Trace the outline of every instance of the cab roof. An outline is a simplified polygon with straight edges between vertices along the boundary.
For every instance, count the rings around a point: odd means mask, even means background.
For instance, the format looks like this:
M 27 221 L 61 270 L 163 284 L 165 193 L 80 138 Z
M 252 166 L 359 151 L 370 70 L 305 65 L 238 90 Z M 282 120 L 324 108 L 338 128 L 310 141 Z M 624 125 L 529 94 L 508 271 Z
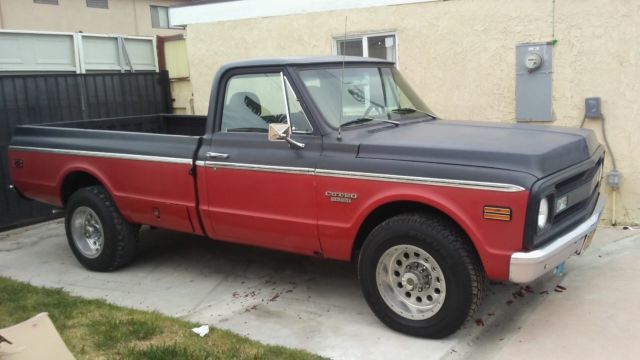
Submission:
M 224 70 L 232 68 L 242 67 L 265 66 L 307 65 L 314 64 L 341 64 L 343 61 L 348 64 L 356 63 L 379 64 L 390 65 L 394 64 L 393 62 L 381 59 L 351 56 L 319 56 L 317 57 L 285 57 L 263 58 L 259 58 L 236 61 L 228 63 L 223 66 Z

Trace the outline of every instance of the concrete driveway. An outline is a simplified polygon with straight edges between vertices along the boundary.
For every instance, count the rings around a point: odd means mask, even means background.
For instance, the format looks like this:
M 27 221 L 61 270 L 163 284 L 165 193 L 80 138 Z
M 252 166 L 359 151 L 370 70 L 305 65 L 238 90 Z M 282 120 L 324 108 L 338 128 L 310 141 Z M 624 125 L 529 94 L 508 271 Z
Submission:
M 636 341 L 640 328 L 640 231 L 602 228 L 587 253 L 568 262 L 566 276 L 549 275 L 525 288 L 510 284 L 492 284 L 481 310 L 460 331 L 444 340 L 417 339 L 399 334 L 383 326 L 370 311 L 360 293 L 354 264 L 329 261 L 211 241 L 196 237 L 159 230 L 143 230 L 140 256 L 131 266 L 113 273 L 92 273 L 81 267 L 68 248 L 62 222 L 58 220 L 0 234 L 0 275 L 42 286 L 63 288 L 71 293 L 91 298 L 101 298 L 120 305 L 146 310 L 155 310 L 168 315 L 227 329 L 263 342 L 305 349 L 334 359 L 445 358 L 503 359 L 522 358 L 633 358 L 640 353 L 640 342 Z M 566 289 L 560 293 L 559 283 Z

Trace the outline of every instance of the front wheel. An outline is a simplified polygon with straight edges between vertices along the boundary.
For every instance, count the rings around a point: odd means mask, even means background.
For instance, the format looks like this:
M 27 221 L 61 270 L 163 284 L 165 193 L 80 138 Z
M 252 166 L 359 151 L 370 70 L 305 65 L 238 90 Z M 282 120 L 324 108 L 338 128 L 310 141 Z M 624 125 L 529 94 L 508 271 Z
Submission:
M 107 191 L 101 186 L 92 186 L 77 190 L 70 198 L 66 207 L 65 225 L 68 242 L 73 253 L 80 263 L 87 268 L 94 271 L 111 271 L 121 267 L 132 261 L 136 254 L 138 232 L 136 226 L 128 223 L 122 216 Z
M 421 214 L 402 214 L 386 220 L 375 228 L 366 239 L 359 258 L 358 271 L 363 293 L 374 314 L 384 323 L 391 328 L 410 335 L 432 338 L 442 338 L 456 331 L 477 308 L 481 300 L 484 284 L 484 275 L 477 256 L 465 235 L 451 222 L 440 217 Z

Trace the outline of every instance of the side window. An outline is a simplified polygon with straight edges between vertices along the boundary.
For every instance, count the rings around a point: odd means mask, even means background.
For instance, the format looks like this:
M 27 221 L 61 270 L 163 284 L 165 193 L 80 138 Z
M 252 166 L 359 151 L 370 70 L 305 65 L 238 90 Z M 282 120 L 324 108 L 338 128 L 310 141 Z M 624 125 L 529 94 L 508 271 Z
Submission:
M 227 82 L 222 119 L 222 132 L 268 132 L 268 123 L 286 123 L 286 112 L 284 106 L 282 82 L 280 73 L 271 73 L 269 74 L 251 74 L 234 76 Z
M 255 74 L 237 75 L 230 78 L 227 83 L 223 108 L 221 132 L 268 132 L 268 123 L 288 123 L 284 100 L 283 81 L 280 73 L 267 73 L 265 74 Z M 305 133 L 313 131 L 302 109 L 298 100 L 287 81 L 285 81 L 287 89 L 287 101 L 289 105 L 289 111 L 293 131 Z

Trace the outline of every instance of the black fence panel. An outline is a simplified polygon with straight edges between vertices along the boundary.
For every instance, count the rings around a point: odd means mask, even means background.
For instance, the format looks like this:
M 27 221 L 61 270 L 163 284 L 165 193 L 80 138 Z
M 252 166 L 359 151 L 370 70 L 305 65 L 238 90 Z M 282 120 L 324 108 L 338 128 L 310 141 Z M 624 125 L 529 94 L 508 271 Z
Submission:
M 172 105 L 168 73 L 165 71 L 154 73 L 113 73 L 16 75 L 0 76 L 0 230 L 54 217 L 51 207 L 32 201 L 23 200 L 13 191 L 9 189 L 10 178 L 7 160 L 7 149 L 14 127 L 21 125 L 126 116 L 143 115 L 172 112 Z

